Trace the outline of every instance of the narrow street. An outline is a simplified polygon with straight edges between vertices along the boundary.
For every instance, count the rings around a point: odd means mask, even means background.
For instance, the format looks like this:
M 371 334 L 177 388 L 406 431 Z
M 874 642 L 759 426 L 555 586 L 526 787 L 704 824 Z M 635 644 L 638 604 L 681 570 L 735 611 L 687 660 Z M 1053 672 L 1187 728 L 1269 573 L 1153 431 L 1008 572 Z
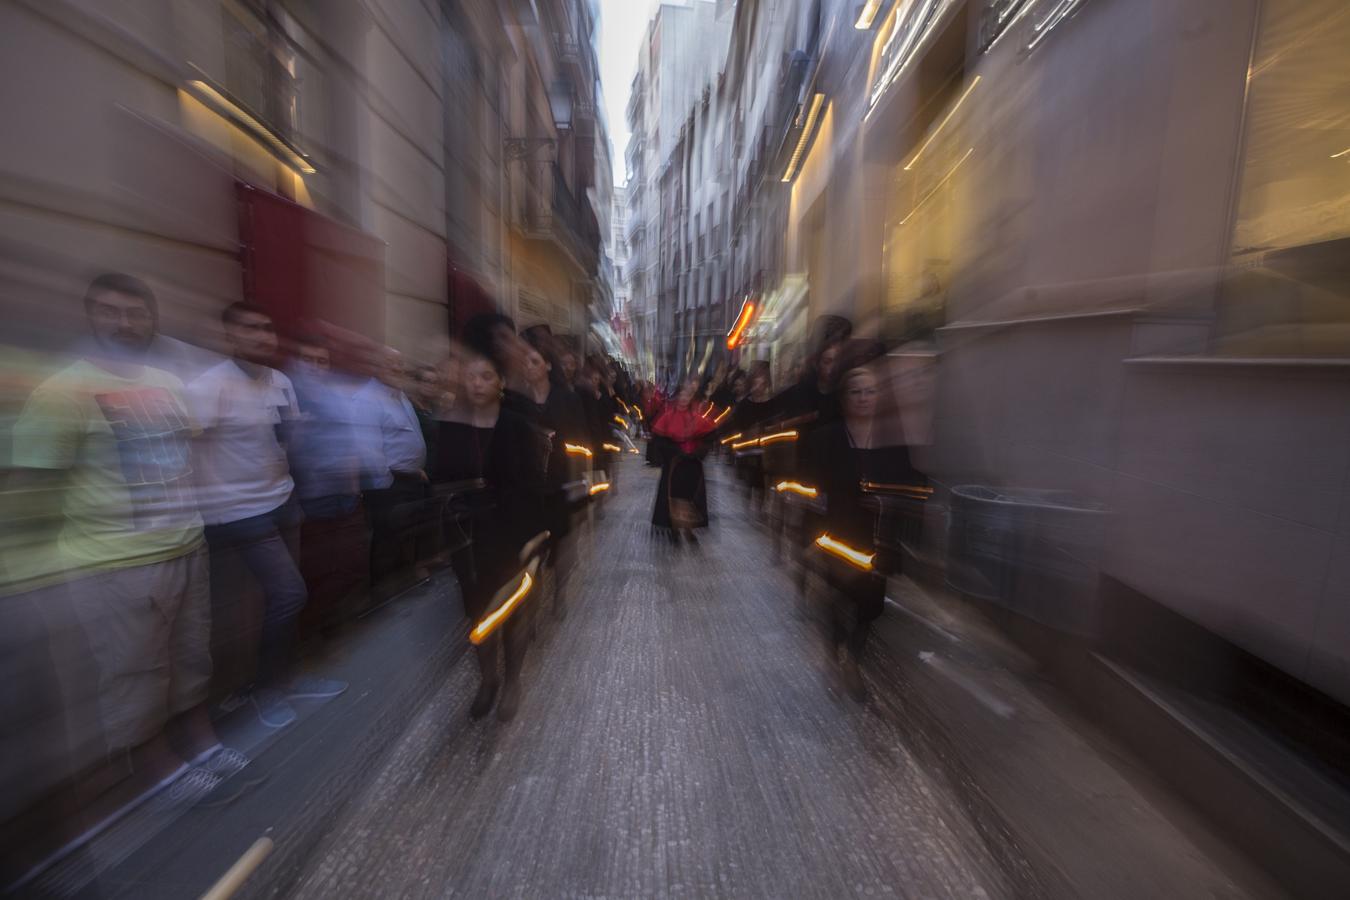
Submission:
M 905 689 L 906 677 L 884 648 L 867 668 L 872 700 L 858 706 L 834 685 L 812 623 L 797 602 L 787 567 L 774 563 L 767 534 L 747 517 L 720 464 L 710 464 L 714 525 L 698 548 L 672 547 L 650 537 L 647 520 L 656 473 L 631 462 L 582 551 L 567 619 L 543 622 L 526 669 L 526 693 L 519 717 L 511 724 L 467 719 L 477 671 L 466 654 L 348 801 L 296 879 L 261 889 L 300 897 L 581 896 L 816 896 L 1006 897 L 1071 896 L 1113 885 L 1123 897 L 1159 888 L 1174 896 L 1246 896 L 1233 880 L 1154 815 L 1150 839 L 1171 845 L 1144 873 L 1122 852 L 1079 862 L 1103 881 L 1071 884 L 1073 866 L 1030 862 L 1018 829 L 996 810 L 979 785 L 939 763 L 929 735 L 884 697 Z M 1051 823 L 1067 835 L 1093 821 Z M 1022 785 L 1032 795 L 1044 784 Z

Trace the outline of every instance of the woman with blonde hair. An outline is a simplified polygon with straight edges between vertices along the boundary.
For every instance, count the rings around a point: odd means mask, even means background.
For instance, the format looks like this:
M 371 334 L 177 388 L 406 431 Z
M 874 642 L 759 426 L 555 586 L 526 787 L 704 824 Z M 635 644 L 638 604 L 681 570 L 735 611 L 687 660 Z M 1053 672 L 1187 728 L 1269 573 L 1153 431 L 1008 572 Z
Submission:
M 805 449 L 802 471 L 819 492 L 824 511 L 812 522 L 808 550 L 826 585 L 829 626 L 828 652 L 832 662 L 837 662 L 845 689 L 857 700 L 866 697 L 860 666 L 871 624 L 884 609 L 885 575 L 880 569 L 877 539 L 878 505 L 875 486 L 922 486 L 927 480 L 912 465 L 895 403 L 884 389 L 875 364 L 858 364 L 859 357 L 876 359 L 875 348 L 860 348 L 853 357 L 838 385 L 840 420 L 813 430 Z

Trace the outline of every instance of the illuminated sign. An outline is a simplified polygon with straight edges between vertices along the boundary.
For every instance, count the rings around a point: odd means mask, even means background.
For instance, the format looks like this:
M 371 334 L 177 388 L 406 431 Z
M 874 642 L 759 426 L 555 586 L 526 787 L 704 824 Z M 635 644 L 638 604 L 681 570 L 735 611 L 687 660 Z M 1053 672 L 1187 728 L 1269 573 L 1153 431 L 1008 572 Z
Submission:
M 732 330 L 728 333 L 726 344 L 728 350 L 733 350 L 739 345 L 746 330 L 756 310 L 756 304 L 747 298 L 743 303 Z
M 899 77 L 913 57 L 921 42 L 931 33 L 941 14 L 954 0 L 901 0 L 892 13 L 889 22 L 888 35 L 882 48 L 878 65 L 879 75 L 874 83 L 869 99 L 869 108 L 874 107 L 891 84 Z
M 1017 22 L 1035 4 L 1035 0 L 986 0 L 984 11 L 981 18 L 979 36 L 981 53 L 987 52 L 993 48 L 1013 24 Z
M 985 6 L 980 25 L 980 48 L 982 53 L 987 53 L 1007 35 L 1019 21 L 1030 14 L 1030 27 L 1023 41 L 1023 50 L 1029 52 L 1035 49 L 1056 27 L 1076 13 L 1087 0 L 986 0 Z

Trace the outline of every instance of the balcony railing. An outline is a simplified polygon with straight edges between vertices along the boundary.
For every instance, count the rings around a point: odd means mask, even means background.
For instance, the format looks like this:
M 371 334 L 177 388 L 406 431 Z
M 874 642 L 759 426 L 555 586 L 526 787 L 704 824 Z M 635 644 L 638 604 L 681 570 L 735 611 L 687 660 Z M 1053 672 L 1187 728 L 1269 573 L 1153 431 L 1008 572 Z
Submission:
M 522 207 L 522 230 L 528 237 L 555 242 L 578 262 L 587 275 L 593 276 L 598 272 L 601 240 L 598 221 L 588 201 L 578 201 L 569 188 L 556 161 L 536 166 L 537 176 L 529 179 Z

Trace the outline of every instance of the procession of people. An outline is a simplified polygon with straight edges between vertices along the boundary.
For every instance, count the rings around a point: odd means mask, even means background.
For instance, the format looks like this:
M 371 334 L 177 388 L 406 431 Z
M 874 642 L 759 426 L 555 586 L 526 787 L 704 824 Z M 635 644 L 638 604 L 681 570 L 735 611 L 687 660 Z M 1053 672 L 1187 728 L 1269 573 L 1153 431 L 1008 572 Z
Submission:
M 651 422 L 647 461 L 660 468 L 651 520 L 655 534 L 676 544 L 698 545 L 698 532 L 709 527 L 709 482 L 704 463 L 715 450 L 724 456 L 751 518 L 771 532 L 776 554 L 790 554 L 799 590 L 818 615 L 827 653 L 847 694 L 861 700 L 867 694 L 861 668 L 871 624 L 883 611 L 887 578 L 902 573 L 906 553 L 902 536 L 916 545 L 929 488 L 926 477 L 912 464 L 902 408 L 903 379 L 881 342 L 853 338 L 851 322 L 836 315 L 818 319 L 796 378 L 775 394 L 768 360 L 751 361 L 747 370 L 723 368 L 705 379 L 693 372 L 671 381 L 671 389 L 646 391 L 643 401 Z

